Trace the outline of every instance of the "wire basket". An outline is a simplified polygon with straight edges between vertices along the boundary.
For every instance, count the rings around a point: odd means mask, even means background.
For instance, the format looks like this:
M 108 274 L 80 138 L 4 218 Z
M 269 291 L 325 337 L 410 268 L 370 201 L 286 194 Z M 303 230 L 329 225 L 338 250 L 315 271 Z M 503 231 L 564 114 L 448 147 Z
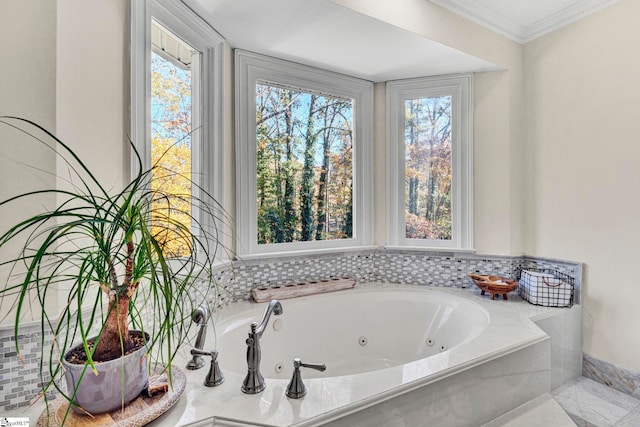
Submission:
M 574 278 L 568 275 L 552 269 L 536 268 L 520 268 L 518 271 L 518 277 L 519 285 L 517 291 L 520 296 L 525 300 L 534 305 L 550 307 L 570 307 L 573 305 L 575 284 Z

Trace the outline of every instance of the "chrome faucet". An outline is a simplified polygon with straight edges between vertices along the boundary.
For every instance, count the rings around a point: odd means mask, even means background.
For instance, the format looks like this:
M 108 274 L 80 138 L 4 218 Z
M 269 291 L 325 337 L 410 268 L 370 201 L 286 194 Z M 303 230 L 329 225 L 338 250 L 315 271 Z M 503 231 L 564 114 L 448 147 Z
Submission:
M 271 314 L 280 315 L 283 311 L 282 306 L 279 301 L 274 299 L 270 301 L 260 323 L 253 322 L 250 326 L 250 331 L 246 340 L 247 348 L 247 358 L 248 372 L 244 380 L 241 388 L 242 392 L 249 394 L 254 394 L 259 393 L 265 389 L 266 385 L 263 377 L 260 371 L 261 351 L 260 344 L 260 339 L 269 321 Z
M 200 326 L 195 343 L 195 349 L 201 351 L 204 347 L 206 335 L 207 324 L 209 317 L 209 312 L 207 306 L 203 304 L 193 311 L 192 316 L 192 321 Z M 192 353 L 193 357 L 187 364 L 187 369 L 192 370 L 198 369 L 204 366 L 205 362 L 200 353 Z

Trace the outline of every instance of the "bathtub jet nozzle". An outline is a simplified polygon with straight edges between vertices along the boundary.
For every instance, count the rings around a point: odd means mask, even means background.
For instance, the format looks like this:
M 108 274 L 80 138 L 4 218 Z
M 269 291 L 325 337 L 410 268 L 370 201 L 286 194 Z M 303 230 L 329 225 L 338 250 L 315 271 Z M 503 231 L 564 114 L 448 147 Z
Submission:
M 265 329 L 269 321 L 271 314 L 280 315 L 283 311 L 282 306 L 279 301 L 274 299 L 269 302 L 262 319 L 260 323 L 253 322 L 250 326 L 250 331 L 246 340 L 247 348 L 247 358 L 248 372 L 243 382 L 241 389 L 245 394 L 256 394 L 262 392 L 266 387 L 265 381 L 260 371 L 261 351 L 260 344 L 260 340 Z

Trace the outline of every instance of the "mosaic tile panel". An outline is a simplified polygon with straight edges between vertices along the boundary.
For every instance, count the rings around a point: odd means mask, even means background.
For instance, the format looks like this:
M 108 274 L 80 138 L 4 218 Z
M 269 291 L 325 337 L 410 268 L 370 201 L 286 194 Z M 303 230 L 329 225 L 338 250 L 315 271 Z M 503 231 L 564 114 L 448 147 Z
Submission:
M 373 281 L 373 256 L 372 251 L 354 253 L 325 255 L 321 256 L 312 255 L 244 261 L 237 261 L 223 268 L 220 272 L 218 281 L 220 298 L 219 303 L 226 303 L 241 300 L 249 300 L 251 296 L 250 292 L 252 288 L 258 287 L 280 285 L 288 283 L 321 279 L 335 277 L 354 277 L 358 281 Z
M 42 388 L 43 382 L 40 376 L 39 365 L 42 347 L 41 328 L 39 324 L 22 327 L 17 338 L 20 346 L 20 353 L 24 358 L 22 362 L 16 354 L 14 328 L 0 328 L 0 409 L 4 411 L 10 411 L 30 404 Z M 50 346 L 52 341 L 52 335 L 46 335 L 44 342 L 45 348 Z M 48 377 L 45 377 L 44 382 L 48 381 Z
M 472 283 L 466 274 L 472 273 L 493 274 L 511 277 L 513 269 L 513 259 L 509 257 L 479 257 L 449 254 L 434 255 L 416 252 L 392 251 L 387 250 L 375 253 L 375 280 L 392 283 L 401 283 L 442 287 L 451 287 L 464 288 L 469 287 Z

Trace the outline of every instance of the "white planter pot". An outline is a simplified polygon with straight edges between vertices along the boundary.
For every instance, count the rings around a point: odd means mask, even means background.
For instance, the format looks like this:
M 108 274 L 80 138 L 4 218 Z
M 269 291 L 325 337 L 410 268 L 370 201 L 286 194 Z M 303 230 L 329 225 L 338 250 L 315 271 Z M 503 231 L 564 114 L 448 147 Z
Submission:
M 147 350 L 146 346 L 123 357 L 109 361 L 94 364 L 99 375 L 94 374 L 90 366 L 77 364 L 72 364 L 66 361 L 66 354 L 62 361 L 65 371 L 65 376 L 67 384 L 67 395 L 71 398 L 76 387 L 78 388 L 74 400 L 78 405 L 91 414 L 105 413 L 120 408 L 134 400 L 146 386 L 148 381 Z M 137 331 L 131 331 L 132 334 L 142 334 Z M 80 345 L 71 350 L 67 354 L 82 346 Z M 74 406 L 75 412 L 81 412 Z

